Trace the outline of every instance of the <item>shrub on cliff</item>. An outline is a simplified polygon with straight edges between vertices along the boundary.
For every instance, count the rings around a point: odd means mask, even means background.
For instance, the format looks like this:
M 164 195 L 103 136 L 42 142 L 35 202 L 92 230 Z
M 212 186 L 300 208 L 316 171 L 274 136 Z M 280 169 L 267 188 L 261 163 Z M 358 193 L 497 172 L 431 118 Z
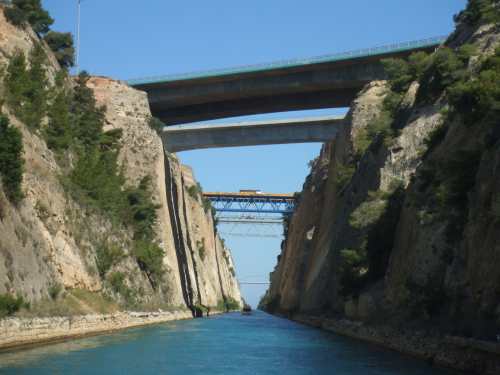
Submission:
M 337 190 L 340 191 L 349 183 L 355 171 L 355 167 L 353 165 L 346 163 L 347 164 L 337 163 L 336 166 L 336 179 L 335 181 Z
M 198 184 L 191 185 L 186 188 L 186 190 L 189 196 L 194 199 L 196 200 L 200 197 L 202 197 L 202 188 L 199 182 Z
M 455 23 L 464 23 L 468 25 L 474 27 L 486 23 L 496 23 L 500 22 L 500 2 L 497 0 L 468 0 L 466 8 L 458 14 L 454 16 Z
M 139 240 L 135 242 L 134 250 L 133 252 L 141 270 L 145 272 L 149 280 L 152 287 L 156 289 L 165 271 L 163 267 L 163 263 L 164 251 L 156 244 L 152 242 Z
M 136 302 L 136 296 L 134 292 L 127 284 L 125 280 L 126 278 L 125 274 L 121 272 L 114 272 L 109 275 L 108 280 L 112 290 L 116 293 L 120 295 L 124 298 L 126 303 L 129 307 L 134 305 Z
M 477 76 L 465 76 L 460 80 L 456 82 L 448 88 L 448 96 L 452 109 L 450 112 L 451 117 L 458 116 L 466 125 L 471 126 L 477 124 L 482 124 L 489 127 L 498 126 L 498 120 L 500 117 L 500 48 L 498 48 L 494 55 L 484 61 Z
M 21 26 L 23 22 L 28 22 L 36 33 L 40 34 L 44 34 L 48 32 L 50 27 L 54 21 L 46 10 L 44 10 L 40 0 L 12 0 L 12 6 L 6 9 L 5 13 L 7 20 L 17 26 Z
M 97 248 L 96 253 L 96 264 L 100 277 L 104 279 L 108 270 L 119 262 L 123 259 L 125 255 L 122 249 L 118 246 L 113 244 L 109 244 L 104 242 Z
M 10 125 L 8 118 L 0 114 L 0 175 L 3 188 L 7 196 L 12 202 L 17 203 L 23 198 L 23 194 L 21 188 L 23 177 L 24 161 L 22 157 L 23 147 L 21 132 L 17 129 Z
M 15 297 L 9 294 L 2 294 L 0 297 L 0 318 L 11 315 L 15 313 L 24 307 L 28 309 L 29 305 L 22 296 Z
M 45 35 L 44 39 L 54 54 L 61 67 L 65 68 L 69 68 L 74 66 L 74 59 L 75 51 L 73 43 L 73 38 L 71 33 L 65 33 L 50 31 Z
M 217 310 L 222 311 L 230 311 L 239 310 L 240 308 L 238 301 L 231 297 L 226 297 L 223 299 L 218 301 L 216 307 Z
M 155 237 L 154 229 L 157 219 L 157 215 L 156 211 L 162 206 L 153 203 L 153 198 L 151 190 L 151 176 L 145 176 L 136 188 L 130 188 L 126 190 L 128 205 L 129 217 L 132 219 L 131 224 L 134 229 L 134 239 L 139 240 L 153 241 Z
M 352 295 L 357 295 L 359 291 L 362 287 L 365 281 L 368 270 L 368 260 L 366 250 L 366 242 L 361 245 L 360 249 L 344 249 L 340 251 L 340 263 L 338 269 L 339 291 L 342 296 L 346 297 Z
M 468 62 L 470 58 L 474 53 L 474 49 L 469 45 L 464 45 L 455 51 L 450 48 L 446 47 L 439 48 L 430 58 L 430 60 L 420 80 L 420 87 L 416 99 L 418 103 L 430 103 L 437 99 L 443 92 L 447 88 L 458 81 L 462 80 L 469 75 L 467 68 Z
M 153 129 L 157 134 L 160 134 L 165 126 L 165 124 L 159 119 L 155 117 L 151 116 L 148 121 L 148 124 L 152 130 Z
M 378 190 L 378 191 L 369 191 L 367 200 L 358 206 L 351 214 L 349 218 L 349 222 L 351 226 L 357 229 L 364 229 L 377 222 L 378 220 L 383 214 L 387 208 L 389 193 Z

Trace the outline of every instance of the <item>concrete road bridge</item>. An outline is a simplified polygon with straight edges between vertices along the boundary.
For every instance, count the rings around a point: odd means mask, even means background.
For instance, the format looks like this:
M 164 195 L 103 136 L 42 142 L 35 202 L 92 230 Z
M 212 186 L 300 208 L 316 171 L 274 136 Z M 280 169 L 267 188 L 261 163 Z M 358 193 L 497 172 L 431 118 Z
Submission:
M 387 58 L 406 57 L 417 51 L 432 51 L 444 41 L 445 37 L 432 38 L 305 59 L 282 61 L 269 64 L 253 65 L 227 69 L 177 75 L 129 80 L 131 86 L 147 92 L 152 114 L 168 125 L 188 123 L 228 117 L 284 111 L 344 107 L 348 107 L 362 87 L 370 81 L 387 78 L 380 60 Z
M 344 118 L 336 116 L 281 120 L 244 122 L 225 124 L 193 124 L 168 126 L 163 129 L 162 136 L 165 149 L 171 152 L 177 152 L 196 149 L 258 145 L 319 142 L 325 142 L 333 139 L 343 123 Z

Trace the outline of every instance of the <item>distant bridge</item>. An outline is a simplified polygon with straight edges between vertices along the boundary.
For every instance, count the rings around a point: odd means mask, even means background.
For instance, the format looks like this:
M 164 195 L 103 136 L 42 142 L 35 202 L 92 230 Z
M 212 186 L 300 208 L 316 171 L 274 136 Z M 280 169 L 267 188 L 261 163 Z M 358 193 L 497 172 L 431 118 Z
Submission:
M 219 224 L 224 226 L 219 233 L 225 236 L 248 237 L 271 238 L 280 238 L 283 234 L 283 226 L 284 218 L 292 214 L 296 203 L 296 197 L 292 194 L 279 194 L 265 193 L 249 190 L 251 191 L 229 192 L 211 192 L 203 193 L 204 198 L 210 200 L 213 206 L 216 210 L 216 217 Z
M 180 124 L 213 119 L 245 115 L 296 110 L 342 107 L 348 107 L 359 91 L 370 81 L 387 78 L 380 60 L 387 58 L 406 57 L 417 51 L 432 51 L 444 41 L 445 36 L 426 39 L 305 59 L 283 61 L 269 64 L 253 65 L 235 68 L 195 73 L 129 80 L 131 86 L 147 92 L 152 114 L 168 125 Z
M 207 192 L 202 195 L 210 201 L 217 212 L 257 213 L 287 214 L 291 214 L 295 207 L 296 199 L 293 194 L 250 193 L 241 192 L 237 193 L 233 192 Z

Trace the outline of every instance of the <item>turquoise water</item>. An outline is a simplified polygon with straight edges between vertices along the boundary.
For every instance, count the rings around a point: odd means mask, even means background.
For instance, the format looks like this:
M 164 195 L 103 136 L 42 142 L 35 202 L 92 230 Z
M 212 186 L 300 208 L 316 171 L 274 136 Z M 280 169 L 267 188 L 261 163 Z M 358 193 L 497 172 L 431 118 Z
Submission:
M 210 318 L 168 323 L 123 331 L 113 334 L 75 340 L 31 349 L 0 353 L 0 374 L 180 374 L 184 375 L 197 374 L 209 375 L 220 374 L 293 374 L 378 375 L 407 375 L 452 374 L 448 371 L 430 367 L 426 363 L 360 342 L 335 335 L 262 313 L 249 316 L 230 314 Z

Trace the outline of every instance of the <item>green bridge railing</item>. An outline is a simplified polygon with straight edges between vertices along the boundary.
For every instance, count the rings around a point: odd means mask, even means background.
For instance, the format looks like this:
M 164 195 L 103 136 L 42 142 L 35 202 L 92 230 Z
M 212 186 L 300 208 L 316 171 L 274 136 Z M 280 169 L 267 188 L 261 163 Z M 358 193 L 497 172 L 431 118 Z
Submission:
M 313 64 L 331 62 L 369 56 L 400 52 L 421 48 L 436 46 L 442 43 L 446 40 L 447 36 L 440 36 L 430 38 L 375 47 L 319 56 L 310 58 L 284 60 L 271 63 L 256 64 L 236 67 L 232 68 L 218 69 L 178 74 L 131 79 L 126 82 L 132 86 L 176 81 L 210 77 L 262 71 L 282 68 L 303 66 Z

